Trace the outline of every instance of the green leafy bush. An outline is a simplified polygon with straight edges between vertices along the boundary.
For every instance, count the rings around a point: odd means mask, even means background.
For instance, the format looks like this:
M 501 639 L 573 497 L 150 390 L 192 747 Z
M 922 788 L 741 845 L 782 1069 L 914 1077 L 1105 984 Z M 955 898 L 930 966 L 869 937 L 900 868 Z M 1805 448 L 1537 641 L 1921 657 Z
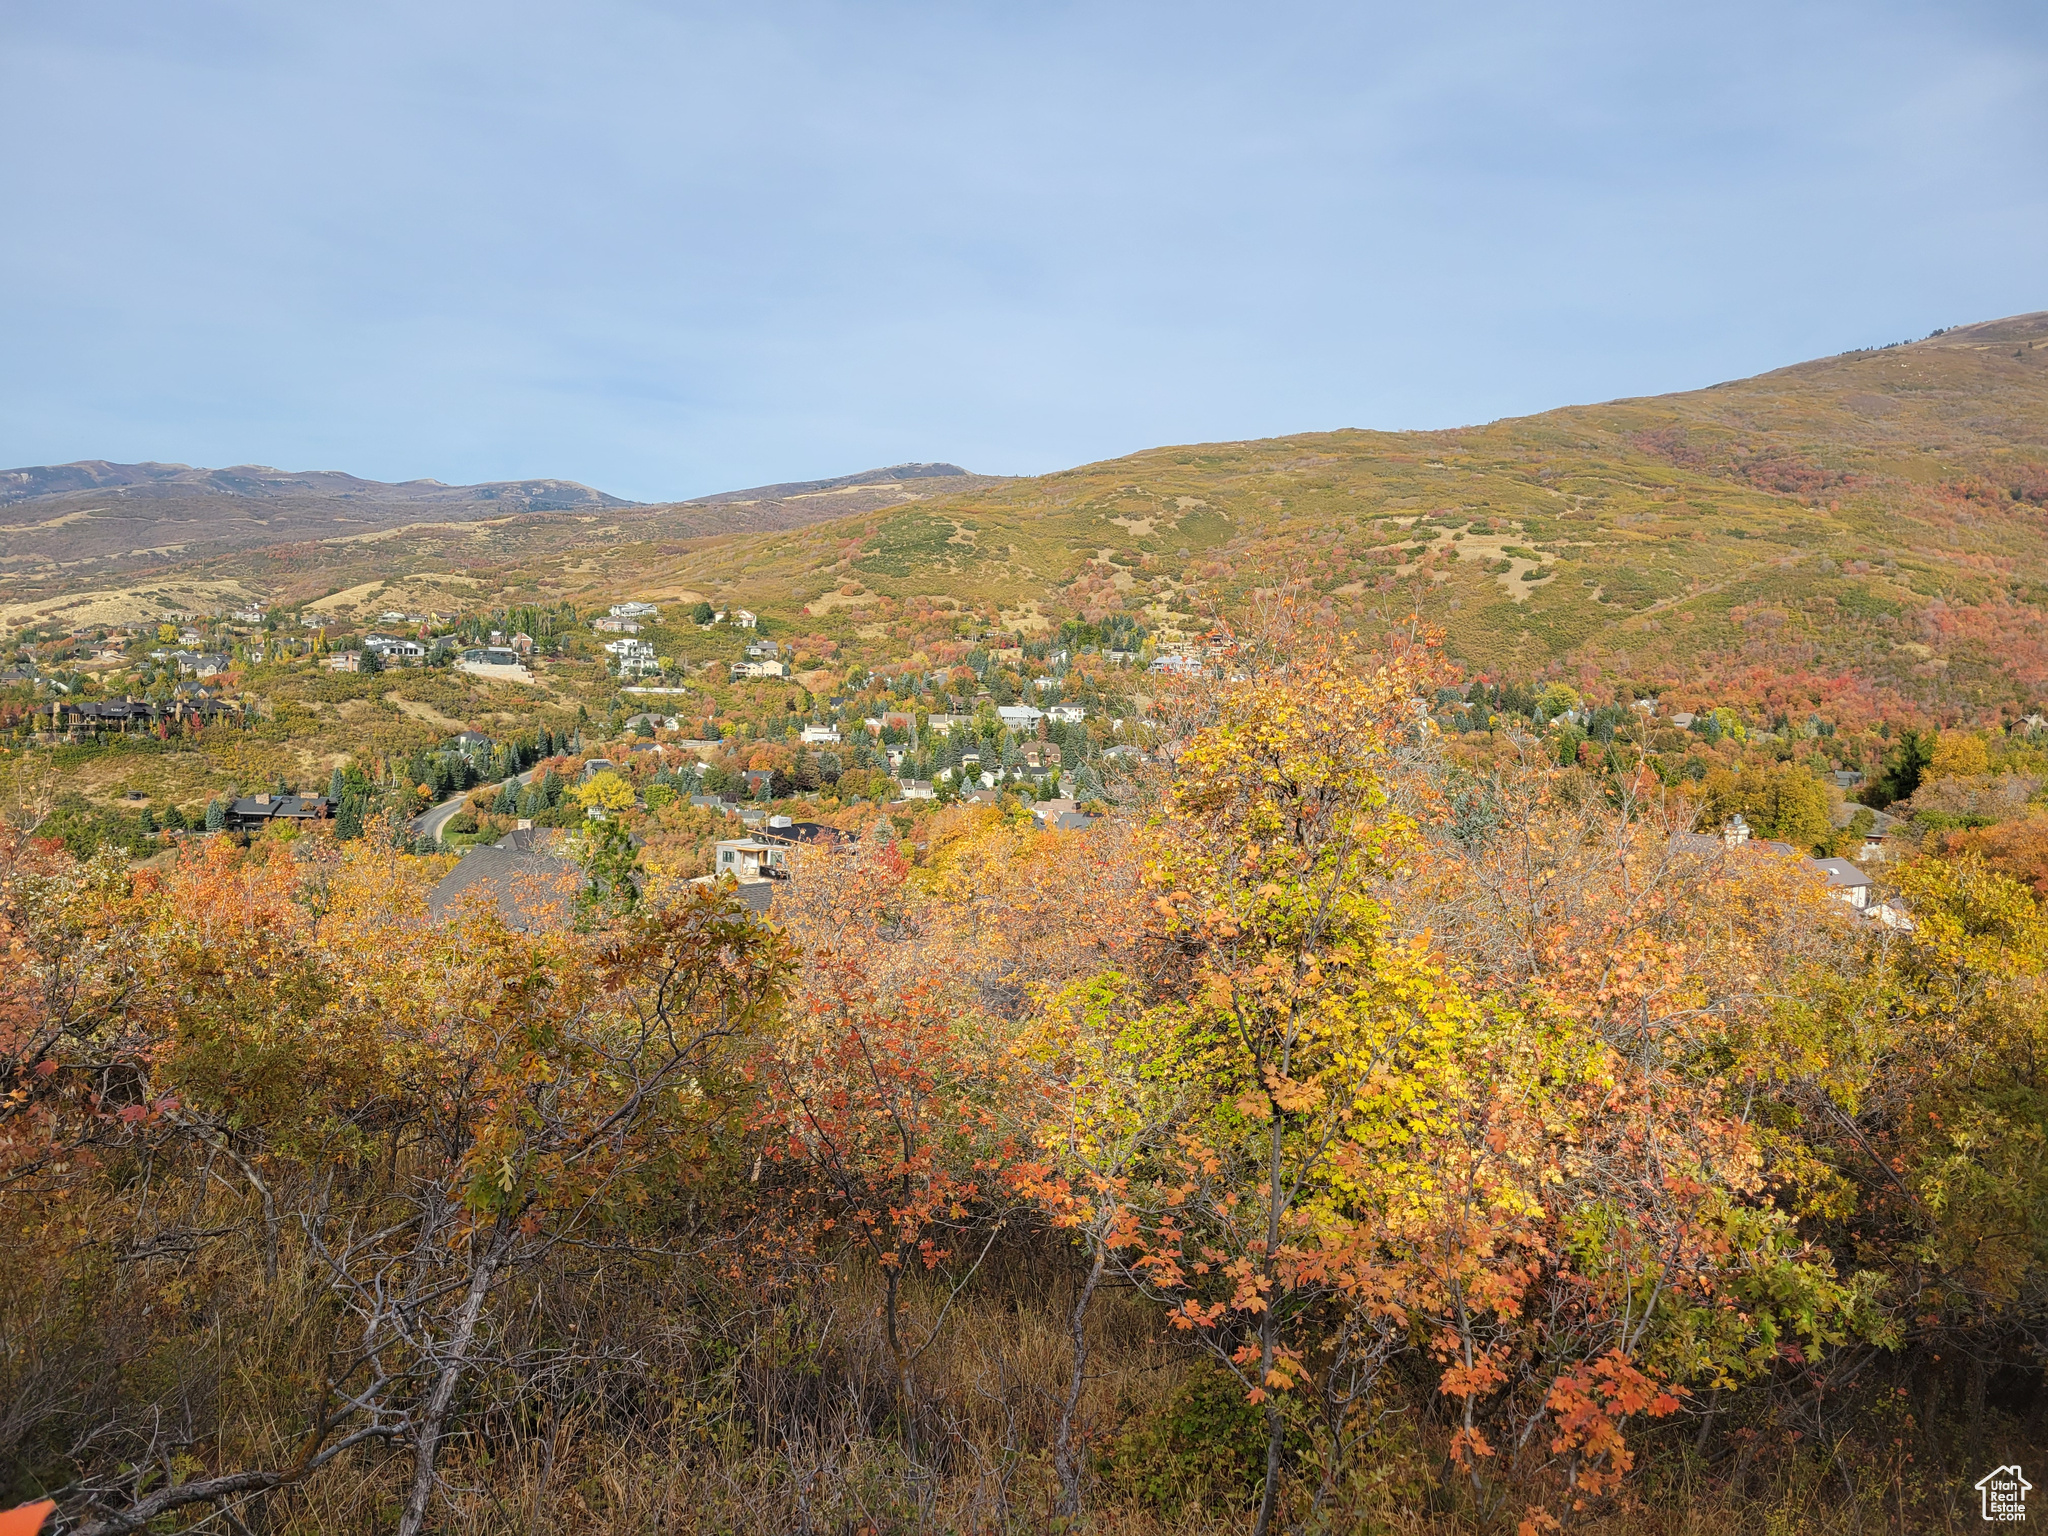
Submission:
M 1107 1491 L 1124 1501 L 1142 1503 L 1170 1518 L 1198 1507 L 1246 1508 L 1258 1499 L 1264 1472 L 1266 1429 L 1263 1411 L 1247 1402 L 1243 1386 L 1223 1370 L 1205 1362 L 1189 1372 L 1163 1400 L 1125 1427 L 1105 1448 L 1097 1469 Z

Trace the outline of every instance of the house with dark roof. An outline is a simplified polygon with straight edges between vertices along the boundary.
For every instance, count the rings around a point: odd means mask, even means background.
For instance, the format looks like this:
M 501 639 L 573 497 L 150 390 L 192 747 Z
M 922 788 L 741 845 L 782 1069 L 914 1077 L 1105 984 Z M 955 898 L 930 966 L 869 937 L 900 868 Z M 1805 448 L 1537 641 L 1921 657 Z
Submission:
M 324 796 L 261 793 L 253 796 L 237 799 L 227 812 L 226 826 L 229 831 L 255 831 L 275 822 L 312 822 L 326 819 L 330 813 L 328 799 Z
M 815 822 L 798 822 L 786 815 L 771 815 L 756 834 L 765 840 L 789 846 L 812 843 L 835 843 L 844 835 L 838 829 Z
M 552 830 L 522 827 L 491 846 L 471 848 L 428 896 L 430 919 L 440 924 L 478 907 L 494 910 L 506 926 L 522 932 L 565 926 L 573 919 L 575 902 L 587 879 L 579 865 L 550 851 Z

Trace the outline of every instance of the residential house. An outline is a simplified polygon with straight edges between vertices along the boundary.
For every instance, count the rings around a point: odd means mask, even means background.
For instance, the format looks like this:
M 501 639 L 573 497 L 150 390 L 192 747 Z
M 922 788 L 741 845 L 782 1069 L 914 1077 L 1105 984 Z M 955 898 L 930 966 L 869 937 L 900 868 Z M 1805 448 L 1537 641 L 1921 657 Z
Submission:
M 927 780 L 908 779 L 901 781 L 900 789 L 901 798 L 905 800 L 931 800 L 936 798 L 936 789 L 933 781 Z
M 418 665 L 425 660 L 427 653 L 426 647 L 414 638 L 372 634 L 364 638 L 363 650 L 376 652 L 384 665 Z
M 254 796 L 237 799 L 228 810 L 225 825 L 230 831 L 253 831 L 278 821 L 312 822 L 325 819 L 329 814 L 329 801 L 323 796 L 260 793 Z
M 549 851 L 550 843 L 534 834 L 536 830 L 525 825 L 493 846 L 471 848 L 428 896 L 430 919 L 439 924 L 468 910 L 494 910 L 507 927 L 523 932 L 567 926 L 574 916 L 574 900 L 588 878 L 576 864 Z
M 842 834 L 836 829 L 816 822 L 797 822 L 787 815 L 777 814 L 768 817 L 755 836 L 771 841 L 791 846 L 811 843 L 831 844 L 841 840 Z
M 1786 858 L 1798 857 L 1800 867 L 1821 878 L 1829 895 L 1841 900 L 1866 919 L 1891 927 L 1911 931 L 1911 917 L 1895 902 L 1878 902 L 1873 881 L 1849 859 L 1799 857 L 1797 850 L 1785 842 L 1754 837 L 1744 818 L 1738 813 L 1730 818 L 1718 835 L 1686 832 L 1673 835 L 1670 846 L 1713 858 L 1734 850 L 1750 853 L 1767 853 Z
M 613 617 L 600 617 L 593 622 L 593 627 L 597 632 L 618 634 L 637 635 L 643 626 L 637 619 Z
M 635 601 L 612 605 L 609 610 L 609 616 L 613 619 L 654 621 L 659 615 L 659 607 L 653 604 Z
M 927 728 L 936 735 L 947 736 L 955 727 L 972 727 L 974 717 L 970 714 L 952 713 L 933 713 L 927 716 Z
M 758 879 L 787 879 L 789 846 L 781 842 L 749 837 L 738 839 L 721 840 L 714 845 L 714 875 L 730 875 L 743 882 Z
M 1069 798 L 1058 798 L 1039 802 L 1032 807 L 1032 814 L 1045 830 L 1084 830 L 1098 819 L 1081 813 L 1075 801 Z
M 787 677 L 789 673 L 787 665 L 779 660 L 756 660 L 731 663 L 730 676 L 731 681 Z
M 1046 718 L 1046 713 L 1031 705 L 999 705 L 996 713 L 1006 728 L 1015 731 L 1029 731 L 1035 729 L 1041 719 Z
M 800 738 L 802 743 L 813 745 L 836 745 L 841 743 L 841 734 L 835 725 L 813 724 L 803 727 Z
M 580 782 L 587 782 L 604 772 L 617 772 L 617 765 L 607 758 L 598 757 L 586 760 L 581 771 Z
M 1085 719 L 1086 709 L 1084 705 L 1076 703 L 1058 703 L 1051 706 L 1047 712 L 1048 718 L 1054 722 L 1070 724 L 1080 723 Z
M 693 878 L 691 884 L 709 886 L 731 879 L 733 893 L 745 909 L 759 916 L 766 916 L 772 909 L 774 893 L 778 888 L 776 881 L 758 877 L 751 878 L 727 873 L 716 873 Z
M 628 638 L 606 643 L 604 650 L 615 658 L 618 675 L 622 677 L 647 675 L 661 671 L 652 643 Z
M 111 730 L 126 734 L 132 727 L 146 730 L 156 719 L 157 709 L 146 701 L 126 699 L 113 701 L 66 702 L 53 707 L 53 714 L 64 717 L 67 729 L 105 732 Z
M 1874 894 L 1874 883 L 1857 866 L 1845 858 L 1802 859 L 1802 866 L 1824 877 L 1829 894 L 1845 901 L 1859 912 L 1871 905 Z

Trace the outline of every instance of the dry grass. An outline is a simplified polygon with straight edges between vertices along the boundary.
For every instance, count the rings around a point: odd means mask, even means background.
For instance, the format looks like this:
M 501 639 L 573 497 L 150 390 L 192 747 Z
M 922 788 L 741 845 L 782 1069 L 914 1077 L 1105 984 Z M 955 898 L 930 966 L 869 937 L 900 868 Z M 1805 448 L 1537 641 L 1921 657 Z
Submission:
M 870 1277 L 851 1272 L 769 1296 L 725 1287 L 693 1266 L 616 1259 L 529 1276 L 501 1302 L 493 1350 L 505 1362 L 476 1380 L 444 1458 L 445 1494 L 436 1530 L 468 1536 L 711 1536 L 715 1533 L 1061 1532 L 1048 1446 L 1070 1362 L 1062 1325 L 1068 1290 L 1058 1250 L 1030 1243 L 1000 1256 L 919 1368 L 927 1454 L 908 1455 Z M 15 1411 L 0 1418 L 0 1492 L 29 1493 L 28 1466 L 54 1471 L 49 1428 L 182 1423 L 192 1432 L 192 1469 L 277 1463 L 302 1433 L 309 1389 L 342 1331 L 308 1269 L 289 1254 L 277 1290 L 264 1295 L 250 1254 L 215 1242 L 171 1262 L 107 1273 L 104 1294 L 68 1301 L 96 1313 L 85 1330 L 50 1273 L 17 1270 L 0 1295 L 0 1385 Z M 1797 1446 L 1727 1441 L 1698 1456 L 1690 1424 L 1659 1441 L 1623 1505 L 1591 1512 L 1574 1529 L 1605 1536 L 1702 1536 L 1964 1529 L 1899 1464 L 1849 1497 L 1837 1470 Z M 1128 1459 L 1202 1366 L 1137 1297 L 1112 1291 L 1095 1308 L 1084 1422 L 1099 1459 L 1080 1529 L 1111 1536 L 1247 1532 L 1250 1510 L 1226 1488 L 1157 1490 L 1172 1465 L 1149 1467 L 1154 1497 L 1139 1497 Z M 1512 1489 L 1484 1512 L 1442 1462 L 1442 1433 L 1422 1401 L 1395 1388 L 1378 1437 L 1354 1467 L 1327 1530 L 1386 1536 L 1489 1536 L 1514 1530 Z M 368 1536 L 390 1528 L 411 1469 L 406 1453 L 362 1452 L 236 1516 L 252 1531 Z M 231 1226 L 251 1213 L 220 1200 L 206 1214 L 209 1227 Z

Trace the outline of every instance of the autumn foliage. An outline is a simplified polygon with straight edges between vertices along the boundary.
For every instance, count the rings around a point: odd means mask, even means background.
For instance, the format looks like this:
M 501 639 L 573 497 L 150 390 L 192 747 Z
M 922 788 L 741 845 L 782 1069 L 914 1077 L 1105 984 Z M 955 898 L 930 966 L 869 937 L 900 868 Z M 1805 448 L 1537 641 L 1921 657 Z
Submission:
M 1796 820 L 1797 786 L 1662 780 L 1565 763 L 1535 746 L 1451 762 L 1426 707 L 1446 675 L 1433 645 L 1414 638 L 1381 654 L 1298 644 L 1244 652 L 1232 680 L 1188 680 L 1157 706 L 1171 749 L 1118 815 L 1083 832 L 1043 831 L 1019 806 L 953 806 L 799 850 L 768 919 L 653 862 L 626 900 L 519 931 L 485 902 L 437 926 L 425 895 L 442 866 L 376 840 L 192 841 L 165 868 L 0 841 L 0 1217 L 12 1262 L 0 1284 L 0 1498 L 52 1494 L 72 1530 L 112 1533 L 214 1513 L 251 1530 L 513 1528 L 492 1510 L 530 1485 L 535 1519 L 572 1528 L 729 1528 L 1100 1527 L 1149 1517 L 1112 1499 L 1219 1380 L 1236 1485 L 1207 1493 L 1201 1519 L 1257 1530 L 1387 1528 L 1409 1517 L 1535 1532 L 1632 1519 L 1680 1486 L 1735 1498 L 1770 1466 L 1823 1482 L 1845 1518 L 1930 1519 L 1953 1502 L 1957 1474 L 2039 1428 L 2048 1208 L 2048 923 L 2005 844 L 1971 840 L 1898 876 L 1910 928 L 1863 920 L 1791 857 L 1684 836 L 1717 795 L 1777 793 Z

